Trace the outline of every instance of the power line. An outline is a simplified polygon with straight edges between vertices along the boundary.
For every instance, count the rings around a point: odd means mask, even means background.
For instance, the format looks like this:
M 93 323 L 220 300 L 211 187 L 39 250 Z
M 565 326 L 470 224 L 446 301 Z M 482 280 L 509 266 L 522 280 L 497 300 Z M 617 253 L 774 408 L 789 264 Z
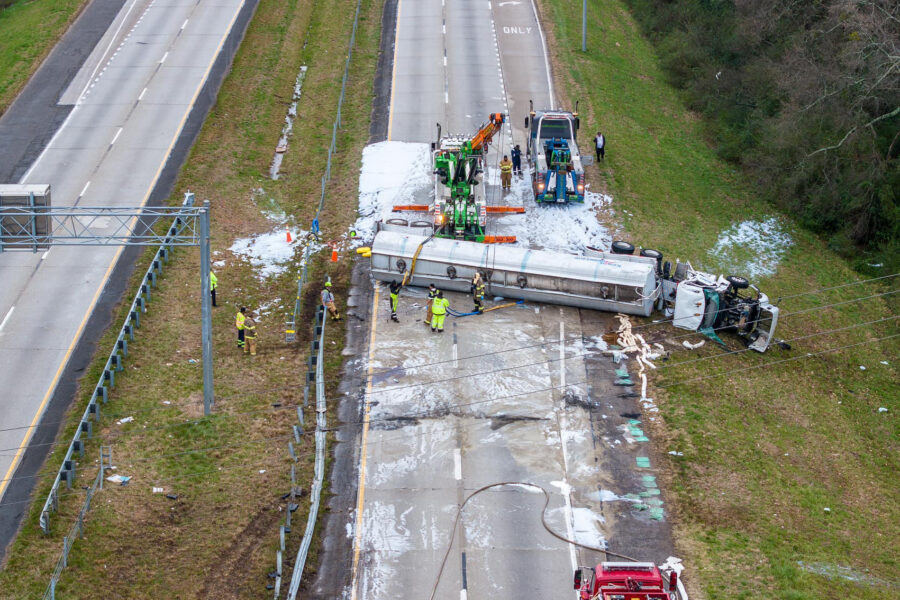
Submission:
M 864 326 L 871 325 L 900 318 L 900 316 L 892 316 L 881 319 L 852 325 L 846 327 L 828 330 L 784 340 L 786 342 L 792 342 L 830 334 L 848 330 Z M 745 353 L 754 349 L 748 347 L 743 349 L 702 357 L 692 359 L 658 367 L 658 369 L 665 369 L 674 367 L 678 367 L 697 362 Z
M 674 386 L 742 372 L 774 366 L 782 363 L 794 361 L 835 352 L 865 344 L 869 344 L 879 342 L 898 337 L 900 337 L 900 333 L 872 340 L 868 340 L 836 348 L 828 349 L 812 353 L 807 353 L 801 356 L 796 356 L 768 363 L 737 369 L 719 372 L 719 373 L 693 378 L 664 385 L 659 385 L 656 387 L 665 388 L 674 387 Z

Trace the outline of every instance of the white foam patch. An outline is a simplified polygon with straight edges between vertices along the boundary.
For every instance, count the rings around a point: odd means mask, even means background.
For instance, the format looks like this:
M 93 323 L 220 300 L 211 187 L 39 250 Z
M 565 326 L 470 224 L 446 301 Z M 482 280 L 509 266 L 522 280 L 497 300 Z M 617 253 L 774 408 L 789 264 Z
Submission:
M 374 236 L 376 222 L 390 217 L 393 205 L 420 203 L 426 197 L 430 201 L 432 178 L 430 144 L 390 141 L 384 141 L 364 147 L 359 182 L 359 217 L 354 226 L 360 243 L 371 240 Z
M 588 508 L 580 507 L 576 507 L 572 509 L 573 523 L 573 529 L 575 537 L 575 541 L 582 544 L 599 548 L 604 548 L 606 543 L 605 539 L 601 532 L 600 528 L 605 519 L 596 514 Z
M 784 229 L 784 225 L 778 217 L 771 217 L 761 221 L 745 221 L 734 224 L 720 234 L 716 244 L 708 253 L 717 263 L 720 268 L 734 274 L 754 278 L 774 275 L 778 265 L 794 242 L 791 237 Z
M 232 253 L 248 260 L 257 272 L 259 279 L 264 280 L 272 276 L 279 275 L 288 269 L 296 251 L 304 248 L 299 242 L 306 239 L 308 232 L 294 228 L 291 229 L 292 242 L 288 243 L 285 229 L 280 228 L 269 232 L 235 240 L 230 249 Z M 316 252 L 322 248 L 320 244 L 314 243 L 310 251 Z

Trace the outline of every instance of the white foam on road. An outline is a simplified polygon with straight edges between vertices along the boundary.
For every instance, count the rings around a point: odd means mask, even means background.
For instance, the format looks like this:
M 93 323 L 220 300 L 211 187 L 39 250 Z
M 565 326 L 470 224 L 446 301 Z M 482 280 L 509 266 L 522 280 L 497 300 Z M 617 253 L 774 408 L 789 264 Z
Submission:
M 778 217 L 771 217 L 764 220 L 757 221 L 749 220 L 734 224 L 721 232 L 715 245 L 708 253 L 719 268 L 732 274 L 744 276 L 752 279 L 775 274 L 778 265 L 794 242 L 786 231 L 783 223 Z
M 359 182 L 359 217 L 355 225 L 359 241 L 370 241 L 374 236 L 376 223 L 391 216 L 392 206 L 400 204 L 412 204 L 421 201 L 423 195 L 430 198 L 432 181 L 431 156 L 429 144 L 391 141 L 384 141 L 364 147 Z

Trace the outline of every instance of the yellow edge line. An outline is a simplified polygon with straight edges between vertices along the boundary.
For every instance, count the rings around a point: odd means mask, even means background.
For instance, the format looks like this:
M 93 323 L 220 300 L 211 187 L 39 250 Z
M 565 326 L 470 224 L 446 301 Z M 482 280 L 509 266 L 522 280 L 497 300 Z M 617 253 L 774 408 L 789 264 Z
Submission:
M 37 423 L 43 415 L 47 405 L 55 390 L 62 372 L 67 364 L 106 284 L 119 258 L 125 247 L 120 245 L 115 256 L 103 276 L 102 284 L 98 287 L 71 343 L 68 348 L 40 405 L 28 429 L 26 435 L 18 449 L 9 468 L 0 485 L 0 499 L 4 495 L 13 474 L 20 462 L 23 454 L 33 436 Z M 225 34 L 221 40 L 215 53 L 181 120 L 176 133 L 167 150 L 141 203 L 141 207 L 145 206 L 180 135 L 197 98 L 202 90 L 232 28 L 245 3 L 243 0 L 234 15 Z M 131 220 L 129 227 L 133 225 L 137 218 Z
M 372 323 L 370 332 L 367 380 L 367 386 L 360 456 L 359 478 L 354 546 L 352 569 L 351 600 L 355 600 L 357 596 L 357 586 L 358 568 L 360 555 L 364 505 L 367 455 L 367 442 L 370 419 L 371 397 L 372 393 L 376 330 L 378 311 L 378 302 L 380 286 L 376 283 L 374 290 L 372 312 Z
M 394 102 L 396 87 L 396 80 L 397 62 L 399 42 L 400 16 L 402 0 L 398 0 L 396 24 L 395 27 L 395 33 L 394 52 L 392 68 L 392 77 L 391 98 L 389 108 L 389 119 L 387 137 L 388 142 L 392 139 L 392 130 Z

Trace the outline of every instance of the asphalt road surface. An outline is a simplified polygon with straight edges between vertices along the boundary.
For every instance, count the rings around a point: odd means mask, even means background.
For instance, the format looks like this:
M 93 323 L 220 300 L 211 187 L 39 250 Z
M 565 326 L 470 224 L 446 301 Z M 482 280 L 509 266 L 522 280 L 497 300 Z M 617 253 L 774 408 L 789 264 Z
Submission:
M 633 388 L 614 385 L 616 364 L 603 351 L 602 335 L 615 327 L 612 315 L 549 305 L 515 305 L 471 317 L 448 318 L 444 334 L 434 333 L 423 323 L 425 298 L 422 290 L 406 288 L 400 298 L 399 323 L 390 322 L 386 290 L 375 287 L 365 333 L 369 346 L 356 380 L 365 381 L 363 425 L 358 441 L 359 483 L 353 494 L 338 480 L 332 509 L 344 520 L 340 526 L 329 523 L 328 532 L 346 532 L 348 550 L 331 540 L 326 546 L 319 578 L 312 587 L 313 596 L 372 600 L 402 598 L 572 598 L 571 575 L 577 564 L 595 564 L 605 555 L 562 542 L 544 529 L 541 518 L 545 494 L 535 486 L 505 485 L 477 493 L 460 513 L 464 500 L 484 486 L 505 482 L 529 482 L 550 494 L 545 518 L 552 531 L 590 546 L 602 546 L 646 560 L 661 561 L 671 553 L 671 541 Z M 491 167 L 515 143 L 524 143 L 523 121 L 531 98 L 537 108 L 552 107 L 553 99 L 542 34 L 531 2 L 487 0 L 399 1 L 388 139 L 423 143 L 436 139 L 436 122 L 442 123 L 444 133 L 473 133 L 492 111 L 508 112 L 510 120 L 488 156 Z M 448 294 L 454 310 L 472 311 L 471 296 Z M 337 584 L 333 564 L 349 566 L 347 580 Z M 503 202 L 493 183 L 488 186 L 489 204 Z
M 146 204 L 165 169 L 195 105 L 210 99 L 201 97 L 218 58 L 239 16 L 243 19 L 244 0 L 126 0 L 111 25 L 59 98 L 60 106 L 72 106 L 67 117 L 19 182 L 51 184 L 54 206 L 138 206 Z M 0 401 L 0 476 L 0 498 L 19 481 L 12 477 L 69 361 L 123 249 L 56 247 L 44 253 L 7 252 L 0 254 L 0 385 L 3 391 Z M 97 223 L 95 233 L 109 232 L 108 223 Z

